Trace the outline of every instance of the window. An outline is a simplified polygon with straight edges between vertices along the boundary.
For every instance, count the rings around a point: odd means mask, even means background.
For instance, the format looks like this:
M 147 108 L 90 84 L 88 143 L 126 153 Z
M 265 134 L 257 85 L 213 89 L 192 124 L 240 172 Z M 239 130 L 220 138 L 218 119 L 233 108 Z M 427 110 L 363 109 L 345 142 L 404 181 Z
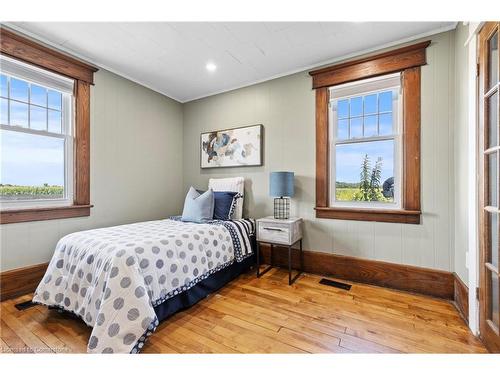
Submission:
M 1 147 L 0 172 L 0 201 L 3 208 L 14 208 L 71 205 L 73 201 L 73 165 L 72 161 L 73 147 L 73 80 L 25 64 L 3 56 L 1 60 L 0 89 L 0 143 Z
M 419 224 L 420 218 L 420 67 L 426 64 L 426 49 L 431 41 L 427 41 L 376 55 L 320 69 L 310 72 L 316 97 L 316 218 L 391 222 Z
M 0 153 L 0 224 L 89 216 L 91 207 L 90 200 L 90 87 L 93 83 L 93 75 L 97 68 L 2 27 L 0 31 Z
M 400 146 L 401 141 L 400 130 L 400 73 L 338 86 L 330 88 L 330 132 L 331 136 L 330 155 L 330 207 L 401 208 L 400 169 L 401 165 Z

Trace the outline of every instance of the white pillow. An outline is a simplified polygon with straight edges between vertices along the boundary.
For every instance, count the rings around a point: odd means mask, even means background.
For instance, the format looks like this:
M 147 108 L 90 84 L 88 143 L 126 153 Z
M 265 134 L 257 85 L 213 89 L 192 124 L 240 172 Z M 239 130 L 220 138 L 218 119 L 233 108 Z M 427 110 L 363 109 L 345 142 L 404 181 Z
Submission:
M 218 178 L 220 179 L 213 178 L 209 179 L 208 188 L 210 188 L 214 191 L 222 191 L 237 192 L 241 194 L 243 198 L 237 200 L 236 208 L 232 219 L 241 219 L 242 217 L 244 196 L 244 177 L 235 177 L 233 178 Z

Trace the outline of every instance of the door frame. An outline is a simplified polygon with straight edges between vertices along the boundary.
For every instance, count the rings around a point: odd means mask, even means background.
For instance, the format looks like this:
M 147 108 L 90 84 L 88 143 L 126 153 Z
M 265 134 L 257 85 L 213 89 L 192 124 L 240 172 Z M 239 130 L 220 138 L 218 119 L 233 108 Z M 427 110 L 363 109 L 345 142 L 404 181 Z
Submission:
M 484 211 L 485 199 L 487 199 L 484 181 L 485 173 L 485 156 L 484 152 L 485 132 L 488 125 L 485 122 L 484 89 L 487 78 L 487 71 L 486 62 L 484 61 L 485 51 L 482 51 L 483 45 L 483 41 L 478 33 L 486 30 L 488 34 L 485 39 L 488 40 L 491 35 L 498 31 L 498 22 L 491 22 L 497 25 L 492 25 L 485 23 L 478 32 L 477 40 L 477 63 L 478 71 L 477 88 L 476 92 L 478 116 L 477 123 L 477 136 L 478 143 L 477 156 L 478 162 L 477 166 L 478 170 L 478 208 L 476 212 L 479 220 L 478 235 L 479 244 L 478 251 L 478 264 L 479 284 L 480 288 L 479 295 L 479 318 L 478 320 L 480 337 L 487 347 L 494 352 L 500 351 L 500 344 L 498 344 L 498 327 L 495 328 L 486 321 L 487 314 L 485 311 L 488 307 L 487 301 L 488 291 L 485 266 L 486 260 L 486 252 L 485 243 L 487 223 L 485 221 L 486 216 Z M 500 94 L 497 88 L 497 96 Z M 499 161 L 497 156 L 497 167 Z M 498 195 L 496 199 L 500 199 Z
M 466 254 L 466 266 L 468 270 L 468 287 L 469 291 L 468 295 L 469 305 L 469 327 L 473 334 L 479 336 L 479 297 L 476 292 L 479 285 L 479 220 L 478 216 L 479 208 L 479 189 L 478 191 L 479 175 L 478 171 L 479 165 L 479 110 L 478 105 L 479 101 L 478 72 L 477 68 L 478 60 L 478 34 L 485 22 L 470 22 L 468 25 L 469 36 L 465 43 L 464 48 L 468 48 L 468 133 L 468 193 L 468 250 Z

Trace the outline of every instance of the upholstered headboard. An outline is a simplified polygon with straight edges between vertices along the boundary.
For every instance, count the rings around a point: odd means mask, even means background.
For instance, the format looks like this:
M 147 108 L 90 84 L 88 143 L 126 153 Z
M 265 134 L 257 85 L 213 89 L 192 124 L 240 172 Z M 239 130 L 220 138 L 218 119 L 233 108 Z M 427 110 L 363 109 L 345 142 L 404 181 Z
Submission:
M 241 219 L 243 211 L 244 191 L 244 177 L 234 177 L 232 178 L 213 178 L 209 179 L 208 187 L 215 191 L 229 191 L 236 192 L 240 193 L 243 197 L 242 199 L 238 199 L 233 219 Z

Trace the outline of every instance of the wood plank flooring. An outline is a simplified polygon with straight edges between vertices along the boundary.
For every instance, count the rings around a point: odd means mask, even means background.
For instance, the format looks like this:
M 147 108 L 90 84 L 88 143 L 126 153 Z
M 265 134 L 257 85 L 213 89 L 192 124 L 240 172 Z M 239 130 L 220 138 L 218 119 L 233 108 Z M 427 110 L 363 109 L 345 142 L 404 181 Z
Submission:
M 353 283 L 350 292 L 319 284 L 320 276 L 304 274 L 291 286 L 287 286 L 287 273 L 283 270 L 273 269 L 260 279 L 256 279 L 253 273 L 245 274 L 191 308 L 177 314 L 161 324 L 144 347 L 143 353 L 401 353 L 485 353 L 485 349 L 479 340 L 473 336 L 450 302 L 367 285 Z M 53 353 L 85 352 L 91 329 L 79 320 L 39 305 L 20 312 L 13 306 L 32 297 L 27 295 L 16 299 L 2 302 L 0 312 L 1 317 L 0 334 L 1 351 L 5 353 Z

